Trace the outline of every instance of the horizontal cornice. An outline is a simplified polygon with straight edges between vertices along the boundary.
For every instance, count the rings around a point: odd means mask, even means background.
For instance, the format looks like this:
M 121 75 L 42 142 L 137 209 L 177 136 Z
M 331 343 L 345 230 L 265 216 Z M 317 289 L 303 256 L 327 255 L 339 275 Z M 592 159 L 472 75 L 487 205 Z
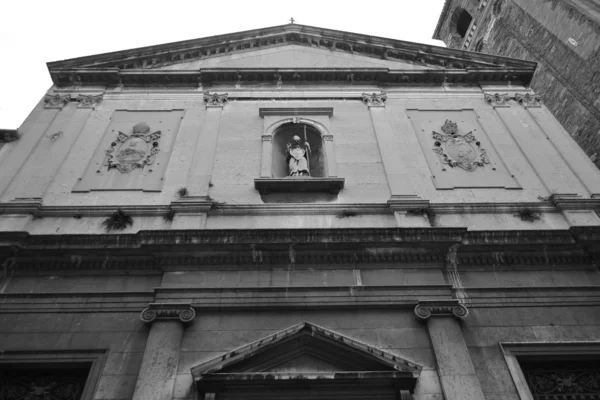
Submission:
M 509 80 L 516 85 L 529 85 L 536 67 L 496 67 L 498 68 L 434 69 L 349 68 L 241 68 L 229 69 L 171 70 L 135 69 L 121 70 L 114 68 L 82 69 L 61 68 L 52 70 L 51 74 L 54 84 L 59 87 L 113 86 L 136 87 L 174 87 L 185 88 L 202 87 L 207 88 L 213 85 L 230 83 L 233 87 L 238 80 L 238 75 L 242 76 L 242 86 L 249 84 L 271 84 L 276 88 L 278 81 L 277 75 L 281 75 L 282 86 L 291 84 L 297 86 L 316 84 L 324 85 L 345 83 L 349 85 L 358 84 L 399 85 L 448 83 L 505 84 Z

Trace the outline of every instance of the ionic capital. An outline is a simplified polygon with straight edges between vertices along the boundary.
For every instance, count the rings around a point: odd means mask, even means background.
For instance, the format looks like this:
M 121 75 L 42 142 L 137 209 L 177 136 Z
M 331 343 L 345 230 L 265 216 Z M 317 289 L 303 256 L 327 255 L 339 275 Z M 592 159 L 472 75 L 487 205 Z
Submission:
M 63 95 L 57 94 L 53 94 L 55 95 L 46 95 L 44 98 L 45 105 L 44 108 L 51 109 L 62 109 L 62 107 L 66 104 L 70 102 L 71 98 L 69 94 Z
M 189 304 L 181 303 L 151 303 L 148 308 L 144 309 L 141 313 L 140 317 L 143 322 L 150 324 L 156 321 L 171 320 L 179 321 L 187 325 L 191 323 L 195 317 L 195 311 Z
M 511 106 L 507 103 L 509 102 L 511 98 L 509 97 L 508 93 L 502 94 L 497 93 L 493 94 L 484 93 L 484 97 L 486 102 L 494 107 L 494 108 L 499 107 L 509 107 Z
M 228 93 L 223 94 L 213 93 L 212 94 L 207 91 L 208 92 L 204 92 L 204 103 L 205 101 L 207 107 L 223 107 L 223 106 L 228 100 Z
M 379 93 L 374 93 L 370 94 L 364 93 L 362 95 L 362 99 L 363 103 L 367 105 L 369 108 L 372 107 L 385 107 L 385 102 L 387 99 L 387 94 L 383 92 Z
M 517 93 L 515 95 L 515 100 L 517 101 L 526 108 L 532 108 L 541 107 L 541 97 L 537 95 L 528 93 L 523 94 Z
M 102 100 L 103 96 L 104 95 L 100 94 L 98 95 L 79 95 L 77 98 L 77 102 L 78 100 L 79 104 L 78 108 L 94 108 L 96 104 L 97 104 Z
M 447 300 L 437 301 L 420 301 L 418 305 L 416 306 L 414 311 L 417 318 L 421 321 L 427 321 L 430 317 L 445 316 L 452 316 L 458 319 L 464 319 L 468 315 L 468 311 L 466 307 L 458 302 L 458 300 Z

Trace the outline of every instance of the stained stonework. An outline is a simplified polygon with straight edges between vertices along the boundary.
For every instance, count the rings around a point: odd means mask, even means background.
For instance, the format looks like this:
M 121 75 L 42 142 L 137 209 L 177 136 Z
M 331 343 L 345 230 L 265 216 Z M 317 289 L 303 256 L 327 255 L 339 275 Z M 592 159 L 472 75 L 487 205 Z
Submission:
M 0 136 L 0 304 L 0 400 L 149 400 L 316 399 L 444 400 L 530 398 L 521 356 L 562 359 L 600 355 L 600 273 L 600 173 L 547 109 L 546 99 L 528 86 L 537 69 L 532 62 L 295 24 L 280 26 L 48 63 L 53 85 L 19 129 Z M 476 13 L 492 3 L 468 0 L 452 19 L 458 35 L 468 44 L 478 32 Z M 88 377 L 75 382 L 65 369 L 82 366 Z M 124 229 L 106 231 L 115 214 Z M 3 381 L 2 371 L 14 371 L 16 383 Z M 570 371 L 559 371 L 565 382 Z M 589 50 L 581 39 L 582 54 Z
M 531 87 L 545 99 L 545 104 L 596 165 L 600 168 L 600 108 L 597 101 L 600 79 L 596 71 L 600 70 L 600 62 L 597 56 L 597 44 L 600 39 L 600 25 L 596 16 L 600 10 L 595 3 L 577 0 L 560 1 L 552 0 L 500 0 L 477 2 L 447 0 L 433 37 L 444 41 L 450 47 L 539 62 Z M 457 8 L 464 8 L 472 17 L 470 36 L 466 38 L 457 37 L 451 16 Z M 505 79 L 510 86 L 511 77 L 506 75 Z

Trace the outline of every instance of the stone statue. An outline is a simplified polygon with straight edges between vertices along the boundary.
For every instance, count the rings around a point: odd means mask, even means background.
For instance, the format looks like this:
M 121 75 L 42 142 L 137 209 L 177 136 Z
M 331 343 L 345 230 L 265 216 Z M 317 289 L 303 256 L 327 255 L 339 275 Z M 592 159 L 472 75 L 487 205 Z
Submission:
M 286 148 L 288 167 L 289 165 L 289 176 L 310 176 L 309 163 L 309 158 L 311 149 L 306 137 L 302 146 L 300 143 L 300 137 L 296 135 L 293 136 L 292 143 L 287 143 Z

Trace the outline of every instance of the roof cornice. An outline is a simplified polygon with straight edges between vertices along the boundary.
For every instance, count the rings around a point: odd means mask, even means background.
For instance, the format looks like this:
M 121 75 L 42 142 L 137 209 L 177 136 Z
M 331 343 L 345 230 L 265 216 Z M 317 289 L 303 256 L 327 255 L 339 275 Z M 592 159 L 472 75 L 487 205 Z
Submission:
M 427 66 L 437 69 L 500 68 L 534 69 L 536 64 L 532 62 L 429 45 L 379 37 L 294 24 L 278 26 L 146 47 L 52 62 L 46 64 L 54 80 L 57 73 L 88 71 L 149 71 L 156 74 L 157 69 L 164 66 L 266 48 L 292 44 L 319 48 L 332 51 L 358 54 L 362 56 Z M 175 69 L 163 73 L 176 73 Z

